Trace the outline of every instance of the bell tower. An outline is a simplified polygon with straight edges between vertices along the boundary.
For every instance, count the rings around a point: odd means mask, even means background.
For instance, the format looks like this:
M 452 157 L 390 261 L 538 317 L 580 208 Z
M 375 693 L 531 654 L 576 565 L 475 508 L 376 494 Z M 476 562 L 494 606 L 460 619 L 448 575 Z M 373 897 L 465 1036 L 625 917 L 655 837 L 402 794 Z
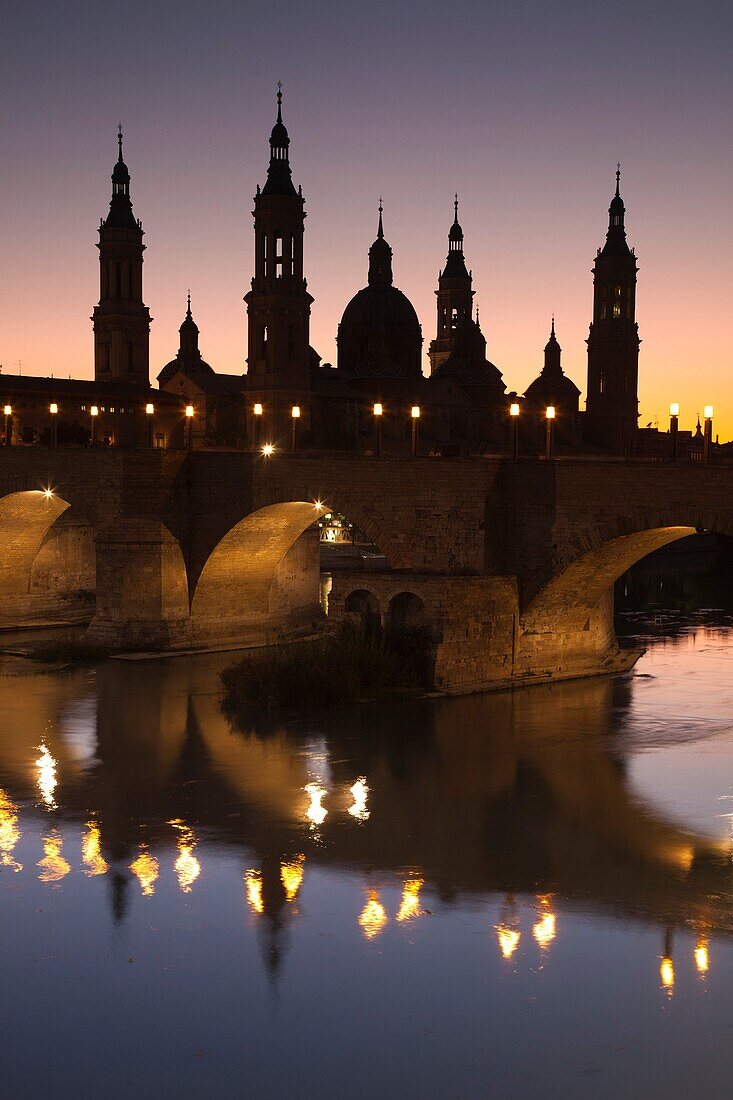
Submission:
M 638 359 L 640 342 L 635 313 L 637 266 L 635 253 L 627 244 L 625 226 L 625 207 L 620 194 L 620 164 L 616 173 L 616 191 L 609 208 L 609 225 L 605 244 L 597 253 L 593 270 L 594 282 L 593 316 L 588 337 L 588 377 L 584 435 L 586 441 L 619 454 L 628 454 L 634 451 L 638 418 Z
M 95 380 L 123 382 L 149 387 L 149 337 L 151 318 L 142 296 L 143 238 L 142 223 L 134 218 L 130 196 L 130 175 L 123 158 L 121 125 L 118 136 L 118 158 L 112 174 L 112 194 L 109 213 L 99 226 L 100 297 L 92 315 L 95 349 Z
M 270 136 L 270 160 L 266 182 L 261 191 L 258 185 L 254 202 L 255 272 L 246 298 L 248 321 L 247 387 L 250 394 L 265 405 L 267 430 L 280 436 L 289 419 L 292 405 L 301 406 L 301 417 L 307 418 L 307 395 L 310 390 L 310 357 L 309 324 L 312 299 L 303 274 L 304 201 L 301 189 L 294 190 L 289 161 L 289 135 L 282 119 L 282 91 L 279 83 L 277 97 L 277 119 Z
M 432 375 L 448 359 L 454 347 L 461 322 L 472 320 L 472 301 L 474 294 L 472 287 L 472 275 L 466 268 L 463 249 L 463 232 L 458 220 L 458 196 L 456 193 L 454 204 L 454 220 L 449 232 L 449 251 L 444 269 L 439 275 L 437 295 L 437 335 L 428 348 Z

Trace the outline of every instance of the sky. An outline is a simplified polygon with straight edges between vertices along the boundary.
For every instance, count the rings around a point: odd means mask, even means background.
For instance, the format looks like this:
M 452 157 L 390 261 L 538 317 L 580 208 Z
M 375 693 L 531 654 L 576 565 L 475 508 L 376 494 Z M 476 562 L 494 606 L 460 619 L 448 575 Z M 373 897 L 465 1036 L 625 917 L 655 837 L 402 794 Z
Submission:
M 414 303 L 423 327 L 425 357 L 436 326 L 434 290 L 445 258 L 455 190 L 489 358 L 502 370 L 508 389 L 522 393 L 539 371 L 553 311 L 566 371 L 584 391 L 594 252 L 604 241 L 617 161 L 621 162 L 628 237 L 639 261 L 640 423 L 667 424 L 669 402 L 681 402 L 681 428 L 693 427 L 698 410 L 712 402 L 721 439 L 733 438 L 731 186 L 733 179 L 733 5 L 722 0 L 579 0 L 439 3 L 325 0 L 194 4 L 131 0 L 113 6 L 85 0 L 6 0 L 0 55 L 0 364 L 10 373 L 93 376 L 92 308 L 98 299 L 97 226 L 108 209 L 118 121 L 123 123 L 134 210 L 145 228 L 144 298 L 152 313 L 151 377 L 175 354 L 189 286 L 204 358 L 219 372 L 242 373 L 246 351 L 245 295 L 253 270 L 252 196 L 266 176 L 277 79 L 282 79 L 293 174 L 307 201 L 305 264 L 313 305 L 310 341 L 325 361 L 335 362 L 335 334 L 346 303 L 366 282 L 367 252 L 376 232 L 378 196 L 383 194 L 385 234 L 393 249 L 395 282 Z

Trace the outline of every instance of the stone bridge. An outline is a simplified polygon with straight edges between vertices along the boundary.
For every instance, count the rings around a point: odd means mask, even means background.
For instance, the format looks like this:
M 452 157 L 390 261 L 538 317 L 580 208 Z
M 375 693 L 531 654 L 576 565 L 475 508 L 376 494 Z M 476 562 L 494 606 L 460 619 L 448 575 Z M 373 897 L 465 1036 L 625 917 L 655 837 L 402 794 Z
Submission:
M 379 546 L 390 564 L 387 573 L 334 574 L 328 613 L 333 620 L 371 608 L 384 619 L 394 614 L 428 623 L 436 642 L 436 683 L 446 690 L 461 691 L 610 671 L 623 666 L 613 630 L 613 583 L 632 564 L 660 546 L 702 529 L 733 535 L 733 468 L 592 459 L 378 459 L 336 454 L 261 455 L 246 452 L 106 451 L 17 448 L 0 451 L 0 625 L 6 628 L 87 615 L 90 637 L 115 645 L 184 648 L 245 645 L 320 629 L 327 621 L 319 599 L 319 565 L 316 520 L 323 511 L 341 511 Z

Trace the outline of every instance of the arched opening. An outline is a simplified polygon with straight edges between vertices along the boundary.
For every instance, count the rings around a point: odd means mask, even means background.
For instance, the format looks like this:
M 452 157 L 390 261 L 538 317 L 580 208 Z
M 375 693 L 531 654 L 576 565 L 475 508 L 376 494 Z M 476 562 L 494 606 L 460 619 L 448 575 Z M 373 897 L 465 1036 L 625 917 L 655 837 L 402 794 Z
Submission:
M 38 489 L 12 493 L 0 498 L 0 625 L 6 628 L 77 616 L 75 595 L 83 589 L 89 614 L 94 584 L 94 549 L 91 528 L 86 521 L 71 514 L 62 522 L 70 504 L 51 490 Z
M 348 594 L 344 601 L 344 608 L 345 616 L 366 632 L 376 633 L 381 625 L 381 618 L 379 602 L 374 593 L 365 589 L 356 589 Z
M 399 631 L 418 629 L 424 626 L 425 620 L 425 609 L 423 600 L 412 592 L 403 592 L 394 596 L 390 602 L 387 615 L 387 627 L 392 630 Z
M 324 618 L 319 602 L 319 535 L 317 520 L 323 509 L 312 501 L 290 501 L 263 507 L 238 521 L 219 542 L 208 557 L 196 585 L 191 606 L 192 628 L 195 636 L 210 637 L 224 636 L 255 640 L 258 636 L 316 629 Z

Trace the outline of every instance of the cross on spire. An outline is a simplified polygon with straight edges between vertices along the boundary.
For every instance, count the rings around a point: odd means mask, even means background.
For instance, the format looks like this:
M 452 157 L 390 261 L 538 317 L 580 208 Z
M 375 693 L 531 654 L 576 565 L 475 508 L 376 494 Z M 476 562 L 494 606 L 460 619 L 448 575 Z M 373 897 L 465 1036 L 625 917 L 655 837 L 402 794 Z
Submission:
M 456 191 L 454 198 L 454 214 L 455 222 L 458 223 L 458 194 Z
M 620 192 L 620 182 L 621 166 L 620 162 L 617 162 L 616 181 L 616 196 L 619 196 Z
M 123 133 L 122 124 L 121 121 L 118 125 L 118 138 L 119 160 L 122 161 L 123 159 L 123 154 L 122 150 L 123 140 Z
M 277 85 L 278 90 L 277 93 L 278 115 L 278 120 L 281 121 L 282 90 L 283 85 L 281 80 L 278 80 Z
M 383 209 L 383 202 L 381 194 L 379 200 L 379 204 L 378 209 L 379 213 L 378 234 L 378 238 L 383 238 L 384 235 L 383 230 L 383 223 L 382 219 Z

